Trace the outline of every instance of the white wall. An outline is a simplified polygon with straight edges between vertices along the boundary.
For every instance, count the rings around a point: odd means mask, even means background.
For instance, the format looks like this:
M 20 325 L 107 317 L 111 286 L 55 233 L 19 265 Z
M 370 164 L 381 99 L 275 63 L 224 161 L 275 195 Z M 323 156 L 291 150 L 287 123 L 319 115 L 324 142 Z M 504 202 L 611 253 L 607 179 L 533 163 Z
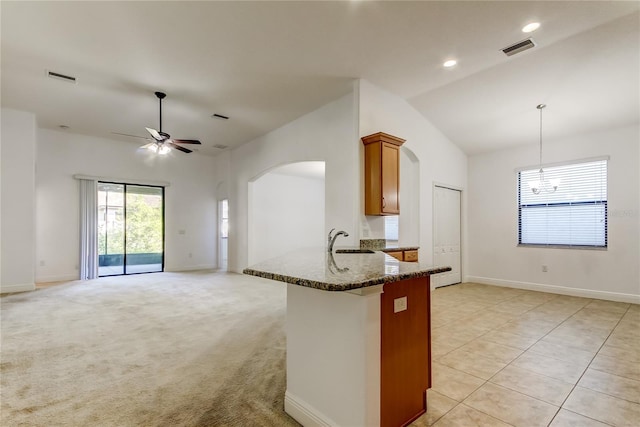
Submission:
M 405 246 L 420 246 L 420 196 L 421 192 L 420 171 L 420 162 L 416 155 L 407 147 L 403 145 L 400 149 L 400 179 L 401 185 L 399 197 L 401 208 L 401 214 L 399 217 L 399 243 Z
M 467 156 L 423 116 L 402 98 L 378 88 L 365 80 L 361 80 L 359 90 L 360 98 L 359 137 L 379 132 L 384 132 L 405 139 L 403 147 L 412 153 L 420 164 L 412 166 L 419 169 L 419 183 L 413 174 L 412 182 L 407 181 L 408 176 L 401 172 L 400 213 L 400 246 L 418 244 L 420 248 L 419 258 L 421 263 L 430 264 L 433 260 L 433 184 L 437 183 L 450 185 L 463 190 L 463 217 L 465 209 L 464 201 L 467 176 Z M 415 240 L 411 240 L 407 235 L 406 227 L 416 223 L 414 219 L 408 220 L 402 219 L 405 206 L 412 212 L 411 203 L 416 202 L 408 198 L 416 197 L 415 193 L 419 195 L 419 230 L 409 232 L 419 234 Z M 374 217 L 365 217 L 370 224 L 364 224 L 361 229 L 369 227 L 373 230 L 380 229 L 377 225 L 381 219 Z M 363 212 L 364 200 L 364 178 L 360 176 L 360 212 Z M 360 147 L 361 167 L 364 163 L 363 155 L 364 149 Z
M 355 91 L 275 130 L 216 158 L 216 168 L 227 175 L 216 175 L 216 183 L 223 184 L 220 193 L 228 192 L 230 207 L 229 256 L 229 271 L 241 272 L 248 264 L 248 183 L 274 167 L 300 161 L 325 161 L 325 231 L 334 228 L 346 230 L 351 236 L 341 241 L 346 245 L 355 245 L 358 240 L 357 234 L 360 190 L 359 181 L 360 172 L 358 153 L 357 116 L 357 95 Z
M 640 218 L 639 149 L 640 133 L 638 125 L 596 133 L 575 136 L 556 141 L 545 141 L 545 162 L 551 163 L 576 160 L 605 155 L 611 156 L 608 167 L 608 251 L 517 247 L 517 203 L 516 168 L 536 165 L 538 157 L 538 145 L 532 145 L 471 157 L 469 161 L 468 237 L 469 251 L 468 280 L 607 299 L 640 302 Z M 548 265 L 548 273 L 542 273 L 542 264 Z
M 137 180 L 165 181 L 170 183 L 165 192 L 165 271 L 171 271 L 210 268 L 216 267 L 216 251 L 217 209 L 215 200 L 213 158 L 172 152 L 168 157 L 153 156 L 145 152 L 138 152 L 135 144 L 43 129 L 38 132 L 36 187 L 36 281 L 40 282 L 75 279 L 79 277 L 78 267 L 79 257 L 79 185 L 72 175 L 77 174 L 123 179 L 135 184 Z
M 35 180 L 34 176 L 36 153 L 36 120 L 34 114 L 2 108 L 1 115 L 1 134 L 0 141 L 1 175 L 0 180 L 1 210 L 0 219 L 1 261 L 0 292 L 26 291 L 35 289 L 33 260 L 35 251 L 34 217 L 35 195 Z
M 249 251 L 248 264 L 251 265 L 273 257 L 282 255 L 293 250 L 309 247 L 322 247 L 325 243 L 325 190 L 324 179 L 278 174 L 277 170 L 267 173 L 250 184 L 249 199 Z

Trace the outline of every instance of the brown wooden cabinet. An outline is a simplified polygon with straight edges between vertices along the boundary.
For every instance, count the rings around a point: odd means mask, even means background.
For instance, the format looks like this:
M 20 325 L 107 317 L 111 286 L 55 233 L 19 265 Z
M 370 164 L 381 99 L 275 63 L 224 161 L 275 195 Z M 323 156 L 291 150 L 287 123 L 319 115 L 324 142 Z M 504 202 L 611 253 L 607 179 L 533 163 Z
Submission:
M 418 262 L 418 250 L 385 250 L 384 252 L 389 255 L 401 261 L 408 262 Z
M 365 215 L 396 215 L 400 214 L 399 195 L 399 148 L 406 140 L 384 133 L 380 132 L 361 138 L 365 148 Z
M 380 427 L 394 427 L 408 425 L 427 411 L 426 392 L 431 386 L 430 286 L 430 275 L 422 278 L 411 279 L 385 284 L 381 298 L 381 338 Z M 397 309 L 395 300 L 404 299 L 404 309 Z

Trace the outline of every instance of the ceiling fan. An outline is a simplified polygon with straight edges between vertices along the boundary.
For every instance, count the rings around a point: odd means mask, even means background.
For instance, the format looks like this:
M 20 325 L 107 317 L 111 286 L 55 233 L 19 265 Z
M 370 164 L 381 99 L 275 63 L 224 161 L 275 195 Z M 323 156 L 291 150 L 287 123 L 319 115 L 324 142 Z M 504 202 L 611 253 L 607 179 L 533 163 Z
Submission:
M 169 153 L 172 148 L 186 153 L 190 153 L 193 151 L 177 144 L 201 144 L 200 140 L 170 138 L 170 135 L 162 131 L 162 101 L 166 96 L 166 94 L 162 92 L 154 92 L 159 101 L 159 130 L 146 127 L 146 129 L 153 139 L 148 143 L 139 147 L 142 149 L 147 149 L 155 153 L 164 155 Z M 129 136 L 140 137 L 132 135 L 120 134 L 122 135 Z

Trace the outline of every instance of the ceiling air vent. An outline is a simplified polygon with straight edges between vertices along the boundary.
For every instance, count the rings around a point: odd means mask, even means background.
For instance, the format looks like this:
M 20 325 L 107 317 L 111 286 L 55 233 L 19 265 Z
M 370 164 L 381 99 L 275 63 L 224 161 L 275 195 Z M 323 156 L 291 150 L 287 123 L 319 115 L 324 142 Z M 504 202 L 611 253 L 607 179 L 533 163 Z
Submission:
M 219 149 L 224 149 L 229 148 L 227 147 L 229 146 L 220 144 L 216 144 L 212 147 Z
M 71 83 L 76 83 L 76 78 L 72 76 L 70 76 L 55 72 L 47 70 L 46 71 L 48 77 L 64 81 Z
M 529 49 L 535 47 L 535 43 L 531 38 L 524 40 L 510 46 L 501 49 L 507 56 L 511 56 L 521 52 Z

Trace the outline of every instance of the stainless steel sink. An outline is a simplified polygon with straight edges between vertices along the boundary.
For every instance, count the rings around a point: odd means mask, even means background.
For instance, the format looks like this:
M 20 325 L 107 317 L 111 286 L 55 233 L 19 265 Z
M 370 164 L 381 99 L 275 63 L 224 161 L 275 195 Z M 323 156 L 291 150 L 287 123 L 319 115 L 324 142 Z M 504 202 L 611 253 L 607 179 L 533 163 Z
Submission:
M 374 251 L 369 249 L 338 249 L 334 252 L 340 254 L 370 254 L 374 253 Z

